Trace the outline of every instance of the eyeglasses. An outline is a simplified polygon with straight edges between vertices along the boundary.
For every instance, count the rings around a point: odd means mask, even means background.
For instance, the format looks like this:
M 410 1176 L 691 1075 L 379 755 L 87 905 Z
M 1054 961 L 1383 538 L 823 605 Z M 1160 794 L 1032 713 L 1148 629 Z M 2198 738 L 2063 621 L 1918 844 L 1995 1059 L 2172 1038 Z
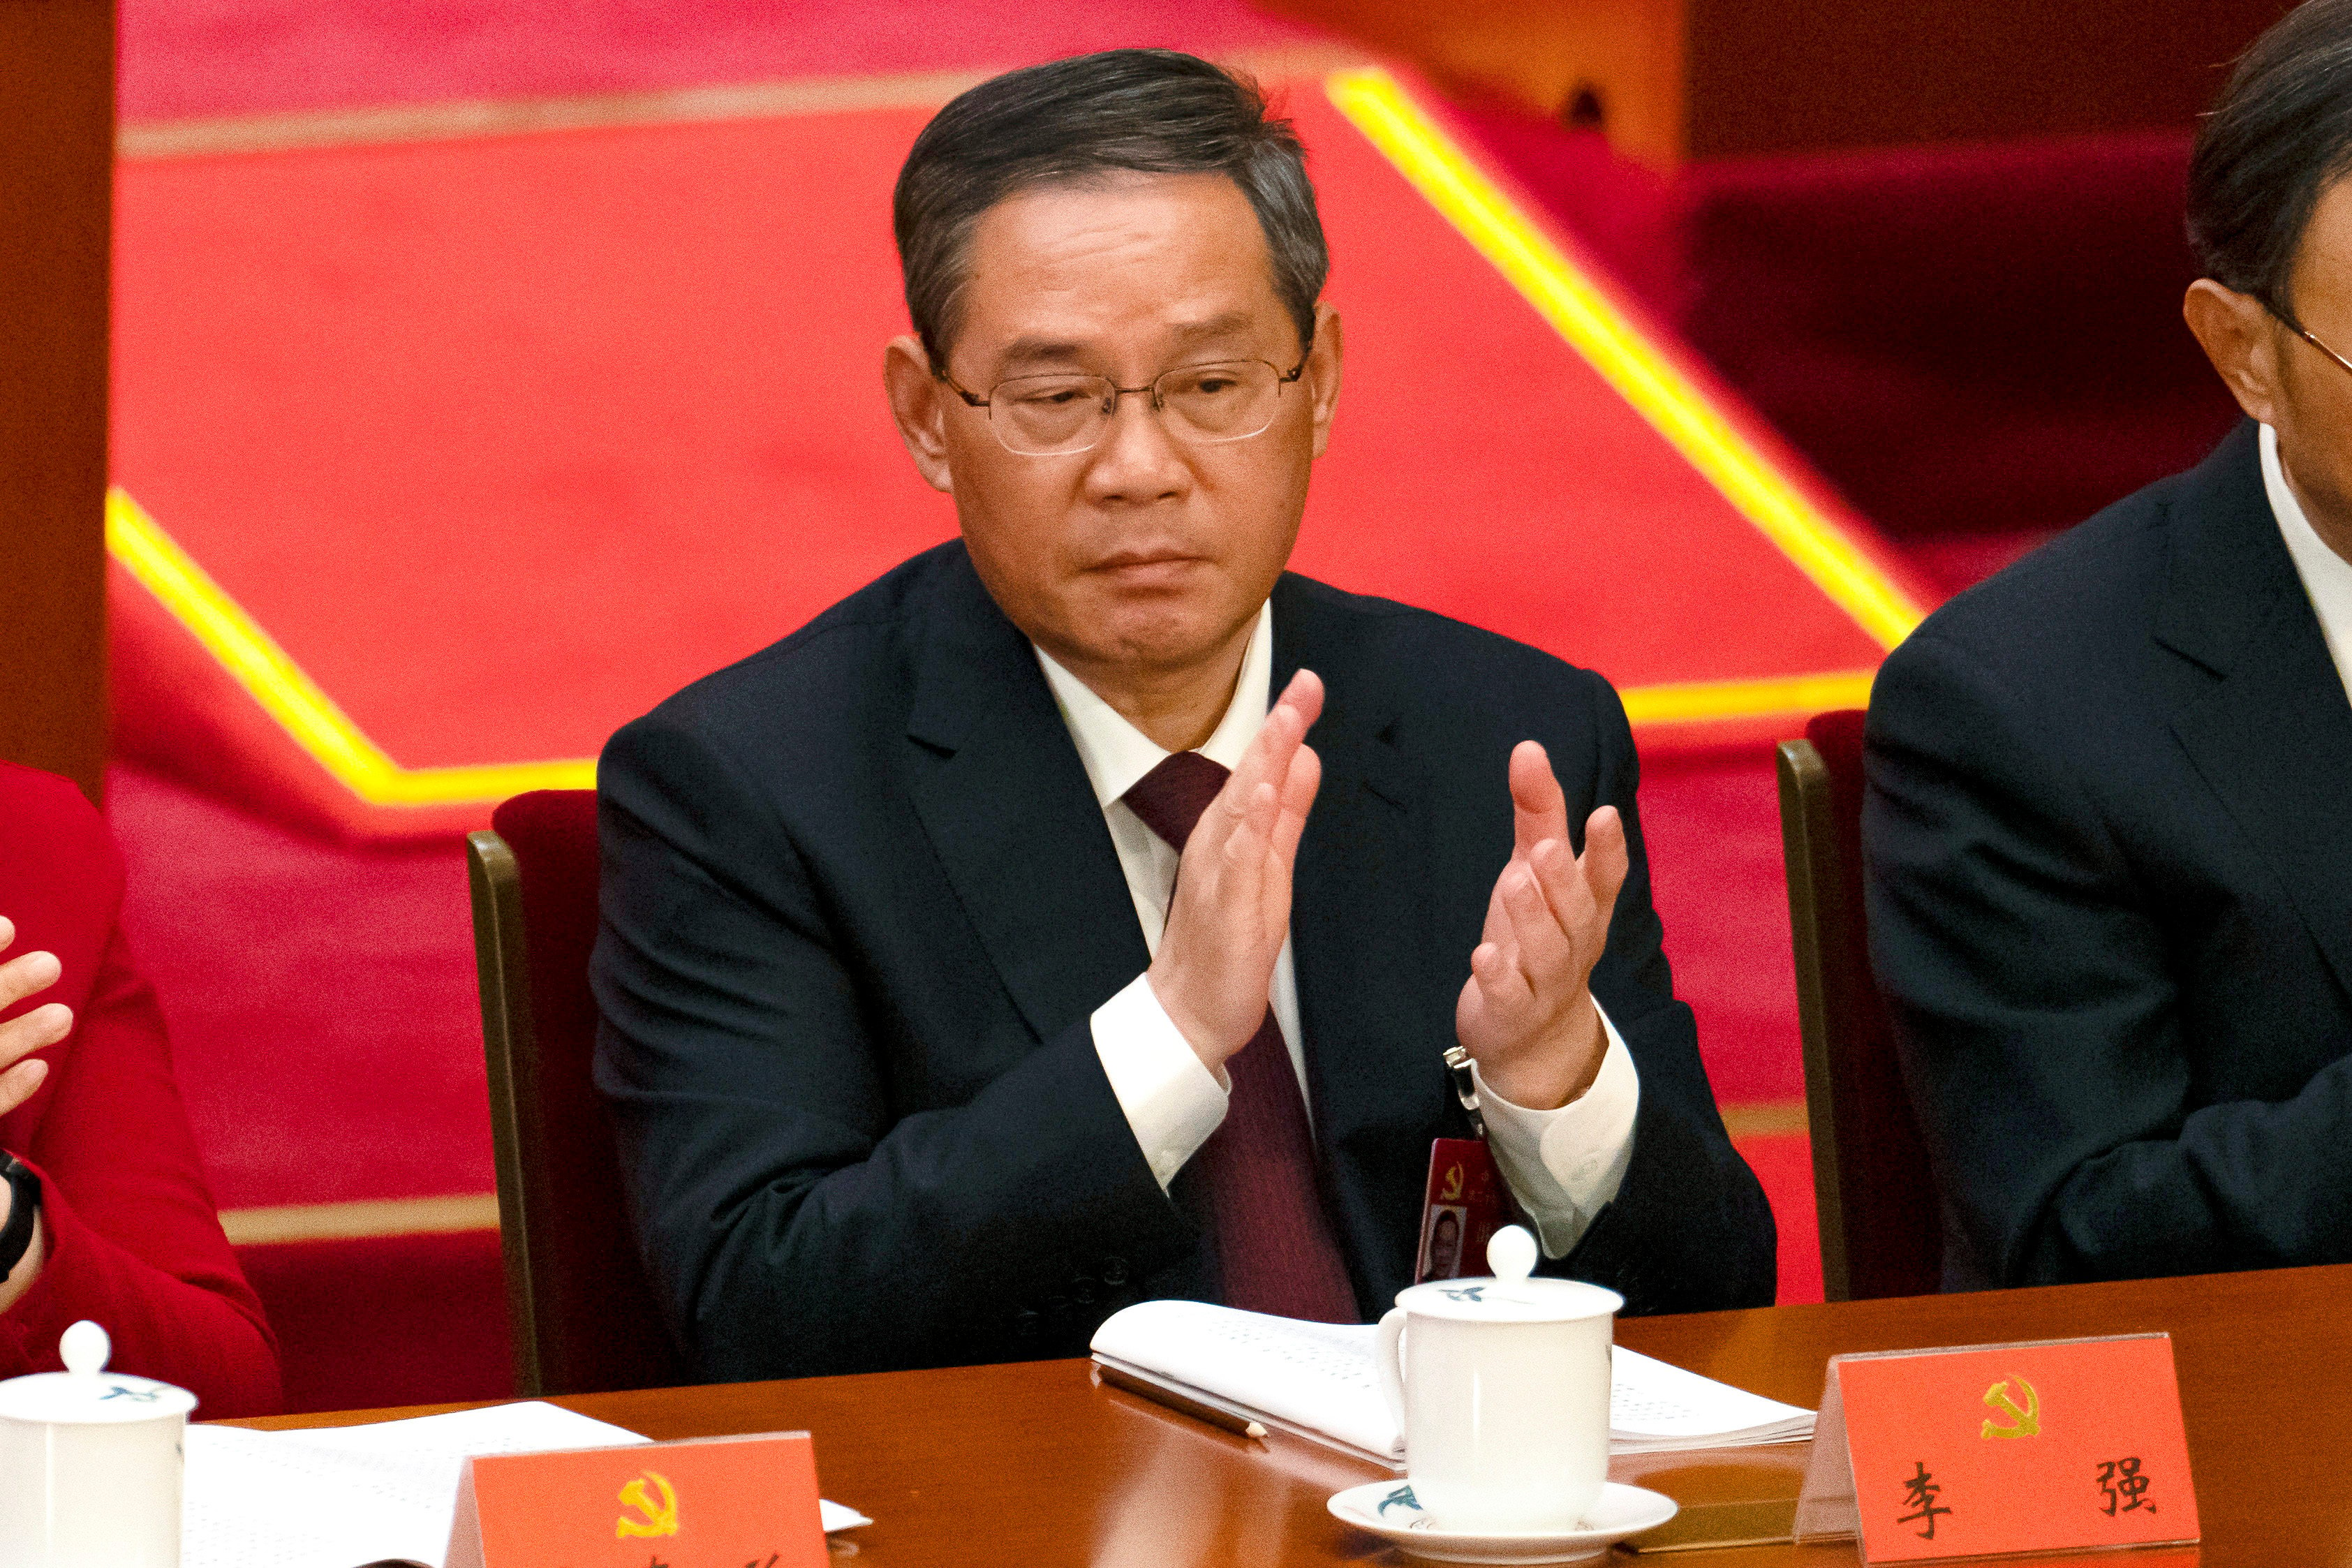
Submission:
M 2352 360 L 2348 360 L 2298 323 L 2290 321 L 2286 323 L 2301 337 L 2348 373 L 2352 373 Z
M 1283 387 L 1299 380 L 1307 360 L 1305 355 L 1287 374 L 1262 360 L 1227 361 L 1171 369 L 1142 387 L 1121 387 L 1104 376 L 1062 374 L 1014 377 L 996 384 L 985 398 L 967 390 L 942 368 L 934 373 L 970 406 L 987 411 L 992 431 L 1004 447 L 1016 455 L 1052 456 L 1083 453 L 1099 443 L 1123 396 L 1148 395 L 1150 409 L 1161 416 L 1171 435 L 1197 446 L 1234 442 L 1262 434 L 1273 422 Z
M 2265 301 L 2265 306 L 2276 319 L 2347 372 L 2352 374 L 2352 360 L 2348 360 L 2308 330 L 2290 312 Z

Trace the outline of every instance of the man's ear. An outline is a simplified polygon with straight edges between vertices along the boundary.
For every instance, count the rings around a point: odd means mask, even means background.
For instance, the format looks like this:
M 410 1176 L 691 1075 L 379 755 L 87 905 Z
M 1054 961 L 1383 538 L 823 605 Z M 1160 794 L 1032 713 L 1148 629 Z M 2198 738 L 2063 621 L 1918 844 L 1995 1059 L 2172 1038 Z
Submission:
M 2260 300 L 2206 278 L 2190 284 L 2182 305 L 2185 321 L 2245 415 L 2266 425 L 2275 423 L 2280 334 L 2286 330 Z
M 1342 325 L 1339 313 L 1328 304 L 1318 302 L 1316 310 L 1316 331 L 1305 377 L 1312 401 L 1313 426 L 1313 456 L 1320 458 L 1328 447 L 1330 426 L 1340 385 L 1343 353 Z
M 921 476 L 937 490 L 952 494 L 952 478 L 944 429 L 946 389 L 933 374 L 926 352 L 918 338 L 901 335 L 887 345 L 884 368 L 886 389 L 899 432 Z

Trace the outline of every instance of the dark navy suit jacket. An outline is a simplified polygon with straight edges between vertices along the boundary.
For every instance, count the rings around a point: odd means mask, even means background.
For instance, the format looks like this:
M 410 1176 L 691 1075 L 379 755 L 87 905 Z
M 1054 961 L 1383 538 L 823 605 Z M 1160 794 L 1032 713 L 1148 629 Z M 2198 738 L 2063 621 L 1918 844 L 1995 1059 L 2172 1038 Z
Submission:
M 1892 1011 L 1947 1210 L 1947 1284 L 1956 1289 L 2352 1261 L 2352 704 L 2266 500 L 2251 422 L 2194 470 L 2151 486 L 1946 605 L 1888 659 L 1869 712 L 1864 829 L 1873 962 Z
M 1030 646 L 985 593 L 960 542 L 921 554 L 762 653 L 695 684 L 615 734 L 600 766 L 604 923 L 592 971 L 603 1014 L 597 1078 L 614 1112 L 638 1237 L 682 1349 L 703 1377 L 744 1379 L 1078 1354 L 1110 1310 L 1150 1295 L 1215 1296 L 1217 1276 L 1182 1175 L 1163 1194 L 1129 1131 L 1092 1047 L 1089 1016 L 1150 962 L 1107 825 Z M 1434 616 L 1286 575 L 1273 595 L 1276 688 L 1304 665 L 1325 678 L 1329 701 L 1312 735 L 1325 775 L 1297 862 L 1292 931 L 1309 1086 L 1326 1193 L 1360 1309 L 1375 1316 L 1410 1279 L 1431 1139 L 1467 1131 L 1440 1064 L 1491 887 L 1512 848 L 1507 753 L 1528 736 L 1549 745 L 1575 819 L 1613 801 L 1632 829 L 1633 867 L 1593 986 L 1628 1045 L 1642 1081 L 1633 1153 L 1621 1191 L 1563 1267 L 1622 1290 L 1633 1312 L 1756 1305 L 1772 1299 L 1775 1232 L 1758 1184 L 1728 1142 L 1698 1058 L 1690 1011 L 1673 997 L 1634 809 L 1636 761 L 1620 704 L 1603 680 L 1529 648 Z

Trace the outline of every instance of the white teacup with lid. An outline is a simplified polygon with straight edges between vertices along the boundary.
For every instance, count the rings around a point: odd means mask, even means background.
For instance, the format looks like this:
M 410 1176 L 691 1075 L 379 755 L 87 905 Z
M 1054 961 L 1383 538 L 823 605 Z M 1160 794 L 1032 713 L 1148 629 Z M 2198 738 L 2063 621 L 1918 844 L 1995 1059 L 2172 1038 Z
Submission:
M 1496 1277 L 1431 1281 L 1403 1289 L 1380 1324 L 1375 1363 L 1384 1393 L 1405 1434 L 1408 1476 L 1416 1502 L 1441 1531 L 1495 1534 L 1574 1530 L 1601 1496 L 1608 1468 L 1613 1318 L 1623 1300 L 1612 1290 L 1580 1281 L 1530 1277 L 1538 1255 L 1535 1239 L 1515 1225 L 1499 1230 L 1487 1244 L 1487 1261 Z
M 84 1320 L 65 1331 L 59 1350 L 68 1370 L 0 1381 L 0 1565 L 24 1568 L 178 1568 L 182 1529 L 183 1436 L 194 1395 L 171 1384 L 102 1370 L 112 1347 L 100 1325 Z

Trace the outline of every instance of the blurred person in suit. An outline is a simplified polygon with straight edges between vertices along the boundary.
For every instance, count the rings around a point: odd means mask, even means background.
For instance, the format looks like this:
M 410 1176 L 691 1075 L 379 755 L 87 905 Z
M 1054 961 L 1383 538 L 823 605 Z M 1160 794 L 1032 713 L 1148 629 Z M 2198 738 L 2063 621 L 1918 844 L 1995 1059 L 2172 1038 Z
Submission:
M 2185 300 L 2186 320 L 2247 417 L 2200 466 L 2135 494 L 1940 609 L 1886 661 L 1869 709 L 1864 834 L 1872 952 L 1943 1196 L 1948 1288 L 1973 1288 L 2352 1261 L 2352 0 L 2312 0 L 2275 26 L 2241 61 L 2196 140 L 2188 221 L 2204 271 Z
M 68 780 L 0 762 L 0 1375 L 61 1370 L 58 1338 L 72 1322 L 93 1319 L 110 1333 L 114 1368 L 191 1389 L 208 1416 L 267 1415 L 281 1404 L 277 1344 L 218 1221 L 175 1080 L 166 1032 L 153 993 L 138 973 L 120 927 L 123 866 L 101 818 Z
M 887 347 L 887 395 L 920 478 L 953 497 L 962 537 L 908 562 L 766 651 L 694 684 L 614 736 L 599 766 L 604 921 L 591 972 L 603 1015 L 596 1074 L 614 1111 L 637 1237 L 679 1342 L 700 1376 L 740 1379 L 1079 1354 L 1108 1312 L 1146 1296 L 1187 1296 L 1299 1318 L 1364 1321 L 1412 1279 L 1433 1138 L 1469 1132 L 1442 1056 L 1465 1047 L 1500 1167 L 1539 1233 L 1548 1268 L 1614 1286 L 1635 1312 L 1765 1304 L 1774 1292 L 1774 1229 L 1759 1186 L 1727 1139 L 1663 952 L 1635 808 L 1636 758 L 1621 704 L 1600 677 L 1473 627 L 1285 572 L 1340 386 L 1341 322 L 1320 295 L 1328 258 L 1298 142 L 1248 84 L 1187 55 L 1118 50 L 1000 76 L 950 103 L 919 136 L 898 178 L 894 214 L 914 332 Z

